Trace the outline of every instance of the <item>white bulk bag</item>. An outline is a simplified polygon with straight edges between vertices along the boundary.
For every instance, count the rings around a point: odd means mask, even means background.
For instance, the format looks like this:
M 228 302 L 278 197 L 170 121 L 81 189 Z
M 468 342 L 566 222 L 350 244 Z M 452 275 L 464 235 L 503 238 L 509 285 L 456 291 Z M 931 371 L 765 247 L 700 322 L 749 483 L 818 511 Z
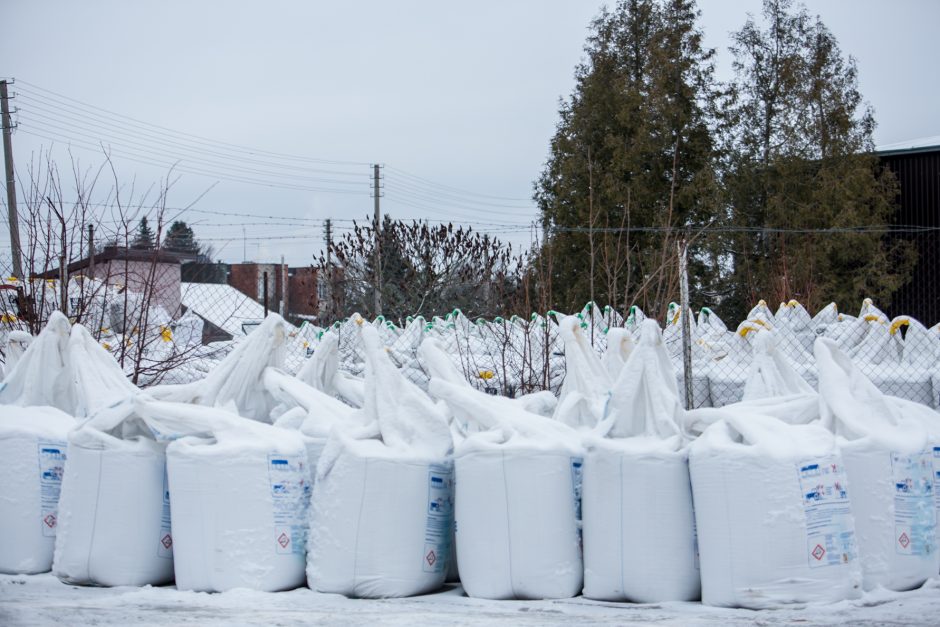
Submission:
M 375 329 L 365 325 L 357 315 L 366 361 L 365 403 L 348 428 L 334 427 L 318 463 L 311 514 L 307 572 L 309 586 L 317 591 L 369 598 L 410 596 L 434 591 L 444 583 L 450 556 L 453 519 L 453 472 L 450 457 L 452 441 L 444 414 L 419 388 L 407 381 L 390 361 Z
M 607 333 L 608 341 L 606 350 L 603 357 L 603 362 L 604 366 L 607 371 L 611 381 L 615 381 L 619 375 L 622 369 L 635 345 L 633 336 L 628 329 L 622 328 L 610 328 Z
M 277 402 L 264 387 L 262 379 L 265 369 L 269 367 L 281 367 L 285 359 L 287 337 L 292 327 L 277 314 L 271 313 L 220 362 L 211 371 L 204 380 L 191 383 L 158 385 L 148 388 L 148 394 L 159 400 L 188 403 L 212 407 L 234 407 L 240 416 L 267 423 L 273 422 L 271 414 Z
M 687 454 L 681 433 L 681 410 L 673 367 L 665 350 L 657 323 L 649 318 L 642 323 L 640 341 L 628 359 L 615 383 L 608 406 L 608 413 L 593 437 L 586 440 L 588 451 L 585 459 L 582 494 L 584 557 L 584 596 L 595 599 L 651 602 L 696 600 L 700 594 L 700 581 L 697 562 L 694 520 Z
M 852 503 L 856 516 L 859 547 L 866 591 L 879 585 L 895 590 L 905 590 L 919 586 L 928 578 L 937 574 L 940 563 L 936 531 L 936 510 L 933 493 L 933 475 L 932 455 L 924 426 L 916 419 L 905 415 L 896 403 L 889 400 L 858 369 L 834 341 L 820 337 L 813 348 L 819 370 L 822 423 L 837 436 L 852 487 Z
M 0 536 L 0 573 L 37 573 L 49 571 L 51 567 L 58 519 L 58 503 L 66 456 L 66 433 L 76 425 L 74 418 L 52 407 L 30 407 L 0 406 Z
M 70 329 L 70 321 L 60 312 L 56 311 L 51 314 L 46 325 L 13 367 L 7 371 L 0 385 L 0 405 L 33 406 L 51 406 L 72 414 L 75 405 L 74 390 L 69 381 L 70 373 L 67 358 Z
M 860 596 L 861 580 L 849 494 L 859 489 L 847 481 L 841 456 L 830 433 L 819 425 L 789 425 L 771 417 L 758 414 L 743 415 L 733 411 L 715 423 L 691 444 L 689 457 L 700 557 L 703 604 L 718 606 L 760 609 L 795 603 L 839 601 Z
M 467 387 L 432 378 L 429 388 L 432 394 L 445 400 L 453 413 L 457 424 L 477 424 L 479 430 L 469 433 L 455 448 L 455 466 L 457 485 L 456 510 L 456 538 L 461 582 L 468 596 L 495 599 L 527 599 L 568 598 L 578 594 L 583 582 L 580 540 L 580 479 L 583 453 L 577 432 L 563 424 L 522 410 L 509 399 L 487 395 Z
M 69 434 L 67 463 L 59 505 L 59 526 L 55 547 L 53 573 L 67 583 L 111 586 L 126 585 L 165 584 L 173 580 L 173 541 L 170 526 L 170 505 L 166 479 L 165 444 L 155 441 L 147 428 L 135 421 L 124 422 L 132 406 L 132 401 L 128 400 L 101 412 Z
M 762 398 L 786 396 L 794 394 L 813 394 L 814 390 L 795 370 L 787 357 L 778 347 L 778 339 L 775 331 L 767 330 L 756 331 L 753 359 L 744 387 L 742 400 L 747 401 Z
M 610 376 L 589 341 L 582 328 L 580 319 L 574 316 L 566 316 L 559 321 L 559 334 L 564 341 L 566 366 L 565 377 L 553 415 L 554 419 L 575 428 L 584 427 L 589 429 L 595 427 L 603 416 L 604 408 L 611 385 Z
M 299 434 L 241 418 L 223 411 L 191 406 L 162 404 L 152 415 L 158 420 L 168 413 L 176 413 L 181 421 L 188 418 L 212 420 L 211 435 L 186 437 L 173 441 L 167 448 L 167 467 L 172 508 L 171 513 L 175 553 L 174 568 L 177 589 L 216 592 L 239 588 L 272 592 L 296 588 L 305 584 L 307 520 L 311 483 L 306 450 Z
M 325 332 L 322 337 L 312 356 L 307 360 L 297 374 L 297 378 L 313 388 L 345 401 L 357 407 L 361 407 L 364 400 L 364 384 L 362 380 L 339 370 L 339 336 L 332 332 Z

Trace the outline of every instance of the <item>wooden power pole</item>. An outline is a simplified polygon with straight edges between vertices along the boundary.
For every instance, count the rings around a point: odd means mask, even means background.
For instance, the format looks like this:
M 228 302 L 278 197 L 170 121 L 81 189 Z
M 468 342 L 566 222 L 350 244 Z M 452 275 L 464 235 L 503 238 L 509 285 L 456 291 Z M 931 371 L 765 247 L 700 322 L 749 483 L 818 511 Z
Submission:
M 13 274 L 20 280 L 24 280 L 21 255 L 21 245 L 19 235 L 15 185 L 15 179 L 11 138 L 12 124 L 10 118 L 8 99 L 8 84 L 6 80 L 0 80 L 0 112 L 2 112 L 2 128 L 5 171 L 10 239 L 12 251 Z

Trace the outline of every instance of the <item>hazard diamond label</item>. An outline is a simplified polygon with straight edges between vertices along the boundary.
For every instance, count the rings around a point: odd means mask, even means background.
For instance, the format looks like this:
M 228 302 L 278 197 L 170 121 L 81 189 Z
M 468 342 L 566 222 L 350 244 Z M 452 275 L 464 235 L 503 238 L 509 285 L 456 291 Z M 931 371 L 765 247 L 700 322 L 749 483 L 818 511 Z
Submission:
M 277 540 L 278 544 L 283 548 L 286 548 L 289 543 L 290 543 L 290 539 L 285 533 L 281 533 Z
M 57 520 L 55 515 L 49 513 L 42 521 L 50 528 L 55 528 Z
M 910 543 L 910 540 L 906 532 L 902 532 L 901 536 L 898 539 L 899 544 L 906 549 Z
M 428 552 L 429 553 L 425 556 L 425 560 L 428 562 L 429 566 L 433 566 L 437 559 L 435 552 L 432 550 Z
M 811 553 L 814 558 L 818 561 L 822 559 L 826 553 L 826 550 L 819 544 L 817 544 Z
M 165 534 L 161 539 L 161 543 L 165 549 L 169 550 L 172 546 L 173 542 L 170 534 Z

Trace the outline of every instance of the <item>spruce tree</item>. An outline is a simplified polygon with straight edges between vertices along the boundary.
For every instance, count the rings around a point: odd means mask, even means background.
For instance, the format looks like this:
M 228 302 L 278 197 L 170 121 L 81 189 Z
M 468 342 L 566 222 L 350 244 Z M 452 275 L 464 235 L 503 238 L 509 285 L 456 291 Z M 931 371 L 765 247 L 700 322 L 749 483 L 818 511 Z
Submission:
M 154 241 L 155 240 L 153 232 L 149 226 L 148 221 L 146 217 L 141 217 L 137 230 L 131 244 L 131 248 L 135 249 L 150 250 L 154 249 L 155 246 Z
M 189 255 L 198 255 L 200 251 L 200 246 L 191 227 L 182 221 L 174 221 L 170 226 L 164 239 L 163 249 L 167 251 Z

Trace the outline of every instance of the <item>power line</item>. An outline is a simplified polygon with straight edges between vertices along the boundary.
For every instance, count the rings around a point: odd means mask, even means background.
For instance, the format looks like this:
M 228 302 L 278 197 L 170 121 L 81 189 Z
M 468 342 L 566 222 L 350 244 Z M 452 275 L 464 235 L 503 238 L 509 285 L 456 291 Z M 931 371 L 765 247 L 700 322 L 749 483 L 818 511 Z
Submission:
M 463 194 L 499 200 L 526 202 L 532 200 L 527 198 L 509 197 L 485 194 L 435 182 L 431 180 L 408 172 L 399 168 L 388 166 L 389 171 L 397 172 L 403 176 L 420 182 L 430 186 Z
M 293 171 L 338 176 L 363 178 L 366 173 L 313 168 L 225 154 L 221 152 L 197 148 L 166 139 L 165 136 L 151 137 L 136 130 L 128 130 L 113 127 L 110 123 L 99 124 L 97 120 L 89 120 L 66 111 L 50 109 L 35 103 L 26 102 L 27 106 L 21 108 L 17 111 L 21 119 L 24 115 L 27 119 L 35 117 L 42 124 L 47 124 L 59 128 L 64 128 L 57 124 L 64 117 L 68 122 L 68 130 L 75 128 L 95 134 L 96 140 L 98 135 L 104 135 L 112 138 L 117 137 L 116 141 L 129 142 L 133 145 L 150 148 L 149 143 L 167 147 L 173 150 L 200 155 L 196 157 L 186 156 L 190 159 L 214 165 L 220 164 L 253 172 L 259 171 L 241 164 L 244 163 Z M 323 180 L 340 184 L 356 183 L 333 178 Z
M 179 136 L 191 138 L 200 142 L 250 154 L 261 154 L 300 162 L 342 165 L 369 166 L 368 162 L 321 159 L 271 151 L 216 140 L 150 123 L 87 103 L 39 86 L 24 80 L 18 80 L 18 84 L 21 84 L 47 95 L 46 97 L 63 100 L 70 106 L 79 106 L 101 112 L 110 116 L 133 122 L 146 127 L 153 128 Z

